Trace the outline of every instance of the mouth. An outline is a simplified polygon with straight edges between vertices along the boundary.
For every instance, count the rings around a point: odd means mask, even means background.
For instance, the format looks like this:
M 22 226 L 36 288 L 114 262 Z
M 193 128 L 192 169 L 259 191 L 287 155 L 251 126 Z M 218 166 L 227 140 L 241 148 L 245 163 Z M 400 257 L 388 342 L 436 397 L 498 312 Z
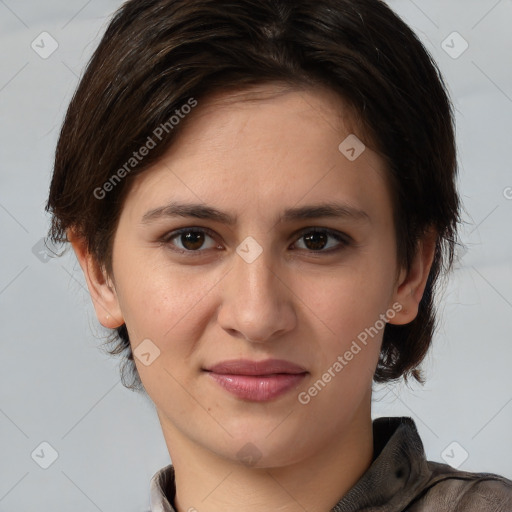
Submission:
M 210 378 L 228 392 L 240 399 L 257 402 L 269 401 L 285 394 L 298 387 L 308 373 L 304 368 L 288 361 L 275 359 L 269 359 L 264 361 L 238 360 L 225 361 L 214 365 L 204 370 Z

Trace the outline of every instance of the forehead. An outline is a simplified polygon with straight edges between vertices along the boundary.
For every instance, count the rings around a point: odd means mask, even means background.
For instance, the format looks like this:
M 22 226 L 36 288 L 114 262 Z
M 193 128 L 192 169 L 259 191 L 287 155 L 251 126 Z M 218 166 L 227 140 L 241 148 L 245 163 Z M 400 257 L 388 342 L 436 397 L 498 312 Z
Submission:
M 200 100 L 198 105 L 190 114 L 185 117 L 181 132 L 181 138 L 185 138 L 184 144 L 191 143 L 191 132 L 196 133 L 206 124 L 211 124 L 215 118 L 216 123 L 226 122 L 242 116 L 250 117 L 252 121 L 257 121 L 261 117 L 265 123 L 270 122 L 274 123 L 292 116 L 299 116 L 305 118 L 323 120 L 325 130 L 333 130 L 338 132 L 357 133 L 361 139 L 367 139 L 364 126 L 358 119 L 356 110 L 335 91 L 323 85 L 307 86 L 291 85 L 280 82 L 271 82 L 247 87 L 215 92 Z
M 321 202 L 324 198 L 335 199 L 333 195 L 353 205 L 364 196 L 365 191 L 374 195 L 385 186 L 386 172 L 380 156 L 363 143 L 355 133 L 353 112 L 335 92 L 326 88 L 310 89 L 294 89 L 281 85 L 266 85 L 244 90 L 218 93 L 199 103 L 187 117 L 178 136 L 166 153 L 152 168 L 135 177 L 131 192 L 132 202 L 139 210 L 151 203 L 175 200 L 201 202 L 219 206 L 226 204 L 247 212 L 251 203 L 261 212 L 278 205 L 297 205 L 303 200 Z M 340 144 L 354 135 L 365 150 L 352 162 L 340 151 Z

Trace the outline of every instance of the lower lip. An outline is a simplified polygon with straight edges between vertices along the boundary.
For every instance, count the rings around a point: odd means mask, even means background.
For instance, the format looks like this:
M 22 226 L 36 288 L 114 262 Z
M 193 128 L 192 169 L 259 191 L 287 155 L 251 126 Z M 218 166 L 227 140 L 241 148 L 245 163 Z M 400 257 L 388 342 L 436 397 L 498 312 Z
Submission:
M 256 376 L 225 374 L 221 374 L 210 372 L 207 373 L 222 387 L 237 397 L 242 399 L 259 402 L 268 401 L 278 397 L 297 387 L 305 377 L 306 373 L 296 374 L 274 374 L 266 376 Z

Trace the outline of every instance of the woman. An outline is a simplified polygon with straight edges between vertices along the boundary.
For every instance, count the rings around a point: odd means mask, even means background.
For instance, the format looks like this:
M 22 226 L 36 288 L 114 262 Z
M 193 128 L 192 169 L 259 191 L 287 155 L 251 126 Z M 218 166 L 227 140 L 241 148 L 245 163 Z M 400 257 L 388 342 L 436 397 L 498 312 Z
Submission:
M 425 459 L 422 443 L 411 417 L 371 419 L 372 383 L 412 378 L 422 382 L 419 366 L 431 344 L 435 323 L 434 295 L 439 278 L 452 267 L 459 217 L 459 199 L 455 185 L 457 166 L 451 105 L 439 70 L 413 32 L 380 0 L 221 1 L 217 0 L 130 0 L 117 12 L 91 60 L 67 112 L 59 140 L 47 209 L 53 213 L 52 240 L 71 243 L 83 270 L 99 321 L 113 331 L 114 353 L 126 352 L 127 387 L 143 390 L 155 404 L 172 463 L 158 472 L 151 481 L 152 511 L 306 510 L 472 511 L 512 509 L 512 481 L 498 475 L 460 471 Z

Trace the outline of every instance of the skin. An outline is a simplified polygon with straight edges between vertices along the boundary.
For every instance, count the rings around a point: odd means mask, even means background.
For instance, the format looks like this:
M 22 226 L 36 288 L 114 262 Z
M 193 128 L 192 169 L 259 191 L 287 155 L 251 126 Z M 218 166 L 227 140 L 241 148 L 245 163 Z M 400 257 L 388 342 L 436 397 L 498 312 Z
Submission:
M 159 162 L 135 179 L 122 210 L 113 245 L 113 275 L 107 276 L 71 230 L 68 234 L 84 272 L 99 321 L 108 329 L 127 324 L 133 351 L 146 338 L 159 348 L 160 354 L 148 367 L 135 358 L 143 385 L 155 405 L 176 474 L 176 510 L 183 512 L 193 508 L 200 512 L 275 510 L 320 512 L 330 510 L 370 466 L 373 454 L 371 407 L 372 380 L 381 347 L 382 329 L 306 405 L 298 402 L 298 394 L 309 389 L 350 347 L 353 339 L 399 303 L 400 309 L 389 322 L 402 325 L 415 319 L 433 258 L 435 237 L 432 231 L 420 242 L 410 270 L 398 268 L 391 198 L 383 159 L 369 147 L 354 161 L 349 161 L 337 147 L 351 132 L 349 114 L 340 98 L 329 90 L 287 90 L 269 84 L 234 94 L 218 94 L 196 106 L 178 139 Z M 285 359 L 301 366 L 310 372 L 296 389 L 265 403 L 237 399 L 209 378 L 203 367 L 239 357 L 259 361 L 269 358 Z M 142 215 L 171 201 L 206 204 L 238 217 L 233 226 L 209 219 L 170 217 L 142 223 Z M 283 209 L 327 202 L 343 203 L 367 212 L 369 219 L 319 218 L 277 222 Z M 350 236 L 348 246 L 329 236 L 322 247 L 307 241 L 302 228 L 327 228 Z M 204 243 L 189 243 L 178 235 L 164 243 L 159 239 L 179 228 L 205 228 Z M 263 248 L 260 256 L 249 264 L 235 251 L 249 235 Z M 245 465 L 236 453 L 250 442 L 255 460 Z

